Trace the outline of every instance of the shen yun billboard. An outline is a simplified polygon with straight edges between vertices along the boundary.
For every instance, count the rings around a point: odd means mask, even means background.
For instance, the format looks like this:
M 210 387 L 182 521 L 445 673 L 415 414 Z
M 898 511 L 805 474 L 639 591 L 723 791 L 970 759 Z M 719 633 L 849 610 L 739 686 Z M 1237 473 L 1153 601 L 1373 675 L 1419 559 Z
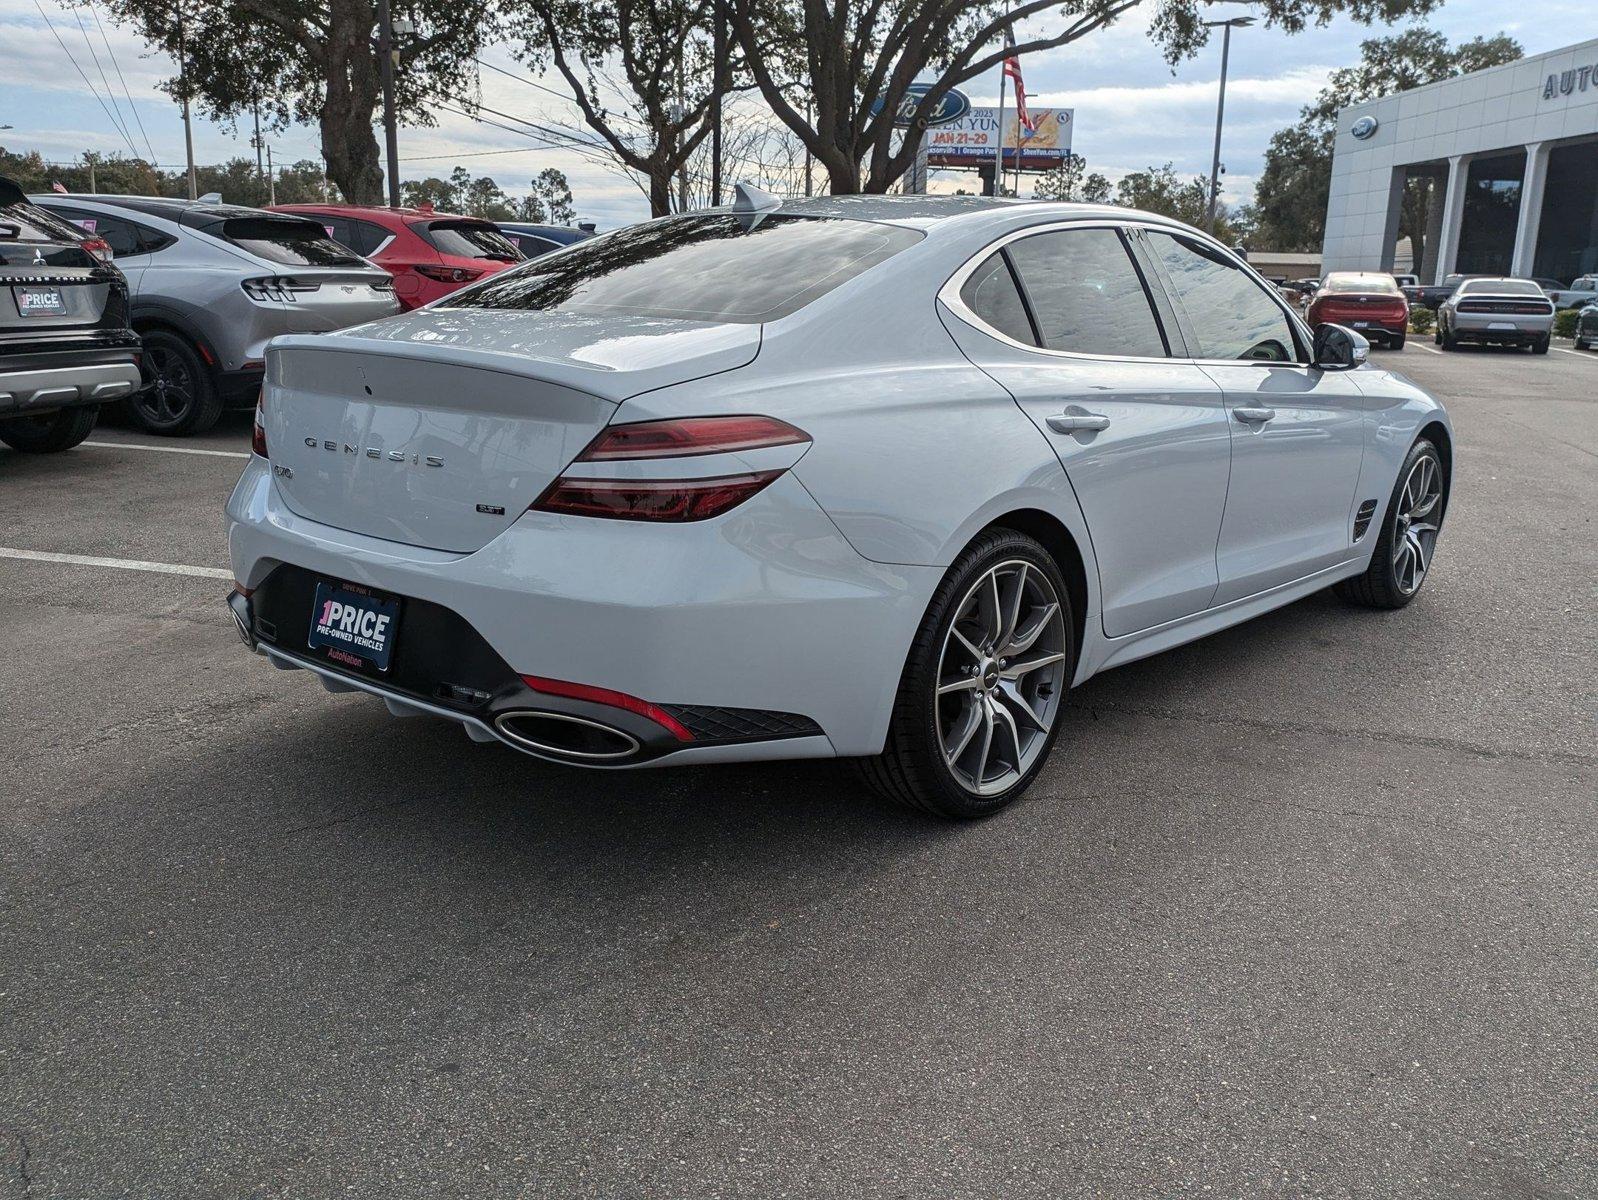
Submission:
M 1074 109 L 1030 108 L 1029 112 L 1034 124 L 1033 132 L 1017 129 L 1016 111 L 1007 105 L 1004 111 L 1004 163 L 1007 168 L 1047 169 L 1061 163 L 1070 152 Z M 930 127 L 924 135 L 929 165 L 968 168 L 992 161 L 995 153 L 999 109 L 995 107 L 972 107 L 955 121 Z

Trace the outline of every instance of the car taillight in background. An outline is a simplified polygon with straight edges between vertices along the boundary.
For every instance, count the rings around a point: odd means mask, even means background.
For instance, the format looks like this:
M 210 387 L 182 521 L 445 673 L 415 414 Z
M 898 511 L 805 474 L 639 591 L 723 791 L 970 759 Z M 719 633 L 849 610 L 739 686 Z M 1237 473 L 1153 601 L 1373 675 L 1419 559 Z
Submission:
M 252 300 L 290 302 L 294 301 L 297 293 L 311 293 L 319 290 L 319 284 L 301 282 L 291 277 L 281 276 L 273 276 L 242 280 L 241 287 Z
M 453 283 L 471 282 L 483 274 L 483 270 L 420 264 L 414 268 L 417 272 L 425 277 L 438 282 Z
M 784 467 L 699 478 L 595 478 L 563 474 L 529 507 L 536 511 L 640 521 L 689 522 L 709 519 L 736 507 L 769 485 L 788 468 Z M 807 444 L 810 436 L 785 422 L 765 416 L 727 416 L 648 421 L 610 426 L 600 432 L 575 462 L 625 461 L 690 457 Z
M 104 263 L 110 263 L 114 257 L 112 249 L 108 241 L 98 236 L 83 238 L 80 245 L 98 260 Z
M 264 459 L 269 458 L 267 443 L 262 419 L 263 415 L 262 411 L 264 404 L 264 385 L 258 396 L 258 402 L 255 410 L 251 446 L 252 452 Z

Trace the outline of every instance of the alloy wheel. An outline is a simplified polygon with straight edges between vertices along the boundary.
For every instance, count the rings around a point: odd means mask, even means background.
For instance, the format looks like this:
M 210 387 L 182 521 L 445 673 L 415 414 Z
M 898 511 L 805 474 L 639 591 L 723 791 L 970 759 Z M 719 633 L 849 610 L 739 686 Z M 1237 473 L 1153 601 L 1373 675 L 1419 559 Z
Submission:
M 195 402 L 195 380 L 190 366 L 183 356 L 166 347 L 149 345 L 146 350 L 152 377 L 151 383 L 136 396 L 135 403 L 143 415 L 155 426 L 165 428 L 175 426 L 188 416 Z
M 943 759 L 962 788 L 978 796 L 994 795 L 1008 790 L 1030 769 L 1047 744 L 1065 686 L 1067 640 L 1062 605 L 1050 580 L 1030 563 L 1018 559 L 1002 562 L 986 571 L 967 592 L 956 609 L 940 655 L 935 717 Z
M 1398 588 L 1408 597 L 1419 589 L 1429 568 L 1439 528 L 1436 517 L 1442 496 L 1442 477 L 1438 462 L 1432 455 L 1427 454 L 1418 458 L 1412 466 L 1399 495 L 1393 539 L 1393 571 Z

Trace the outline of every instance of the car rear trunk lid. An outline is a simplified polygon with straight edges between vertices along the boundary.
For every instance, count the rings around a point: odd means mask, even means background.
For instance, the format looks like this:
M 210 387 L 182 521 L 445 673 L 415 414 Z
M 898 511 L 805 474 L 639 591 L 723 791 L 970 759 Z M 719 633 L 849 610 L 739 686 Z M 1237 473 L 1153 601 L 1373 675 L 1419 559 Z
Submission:
M 759 327 L 625 318 L 430 309 L 334 335 L 280 337 L 270 348 L 263 422 L 278 488 L 290 510 L 321 523 L 381 539 L 452 552 L 475 552 L 509 527 L 604 426 L 626 396 L 743 365 L 752 360 L 759 347 Z

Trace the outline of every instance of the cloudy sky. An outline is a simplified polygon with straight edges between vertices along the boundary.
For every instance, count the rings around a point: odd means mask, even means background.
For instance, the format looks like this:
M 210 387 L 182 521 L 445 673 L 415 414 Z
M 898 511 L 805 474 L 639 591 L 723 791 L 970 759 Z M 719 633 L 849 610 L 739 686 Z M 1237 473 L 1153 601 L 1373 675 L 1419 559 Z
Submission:
M 89 151 L 129 151 L 105 108 L 108 82 L 139 152 L 169 166 L 183 162 L 182 126 L 176 107 L 155 88 L 175 67 L 127 33 L 106 23 L 104 10 L 64 7 L 59 0 L 0 0 L 0 127 L 0 145 L 66 163 Z M 1208 172 L 1219 65 L 1219 42 L 1173 71 L 1158 58 L 1141 21 L 1132 20 L 1071 47 L 1022 61 L 1032 104 L 1075 108 L 1075 149 L 1112 180 L 1129 171 L 1169 161 L 1188 174 Z M 1356 60 L 1358 43 L 1372 32 L 1351 21 L 1292 37 L 1256 26 L 1233 35 L 1223 158 L 1228 168 L 1223 194 L 1229 202 L 1248 199 L 1269 135 L 1294 119 L 1333 68 Z M 436 128 L 401 130 L 402 171 L 406 179 L 445 173 L 456 164 L 492 177 L 514 195 L 544 166 L 559 166 L 570 179 L 580 213 L 608 227 L 648 215 L 639 189 L 613 171 L 570 150 L 533 147 L 522 137 L 457 116 L 442 114 Z M 1592 29 L 1590 0 L 1547 0 L 1513 7 L 1498 0 L 1449 0 L 1428 22 L 1455 40 L 1508 31 L 1533 55 L 1575 42 Z M 494 72 L 483 72 L 483 103 L 534 121 L 577 120 L 570 103 Z M 203 162 L 251 154 L 247 133 L 196 121 L 196 159 Z M 279 162 L 319 158 L 316 130 L 296 127 L 272 138 L 274 156 Z M 965 88 L 975 104 L 997 102 L 997 74 Z M 522 72 L 504 51 L 493 51 L 489 60 Z M 940 184 L 951 189 L 961 180 L 949 175 Z M 129 96 L 138 121 L 128 118 Z M 1246 11 L 1228 4 L 1225 15 Z

